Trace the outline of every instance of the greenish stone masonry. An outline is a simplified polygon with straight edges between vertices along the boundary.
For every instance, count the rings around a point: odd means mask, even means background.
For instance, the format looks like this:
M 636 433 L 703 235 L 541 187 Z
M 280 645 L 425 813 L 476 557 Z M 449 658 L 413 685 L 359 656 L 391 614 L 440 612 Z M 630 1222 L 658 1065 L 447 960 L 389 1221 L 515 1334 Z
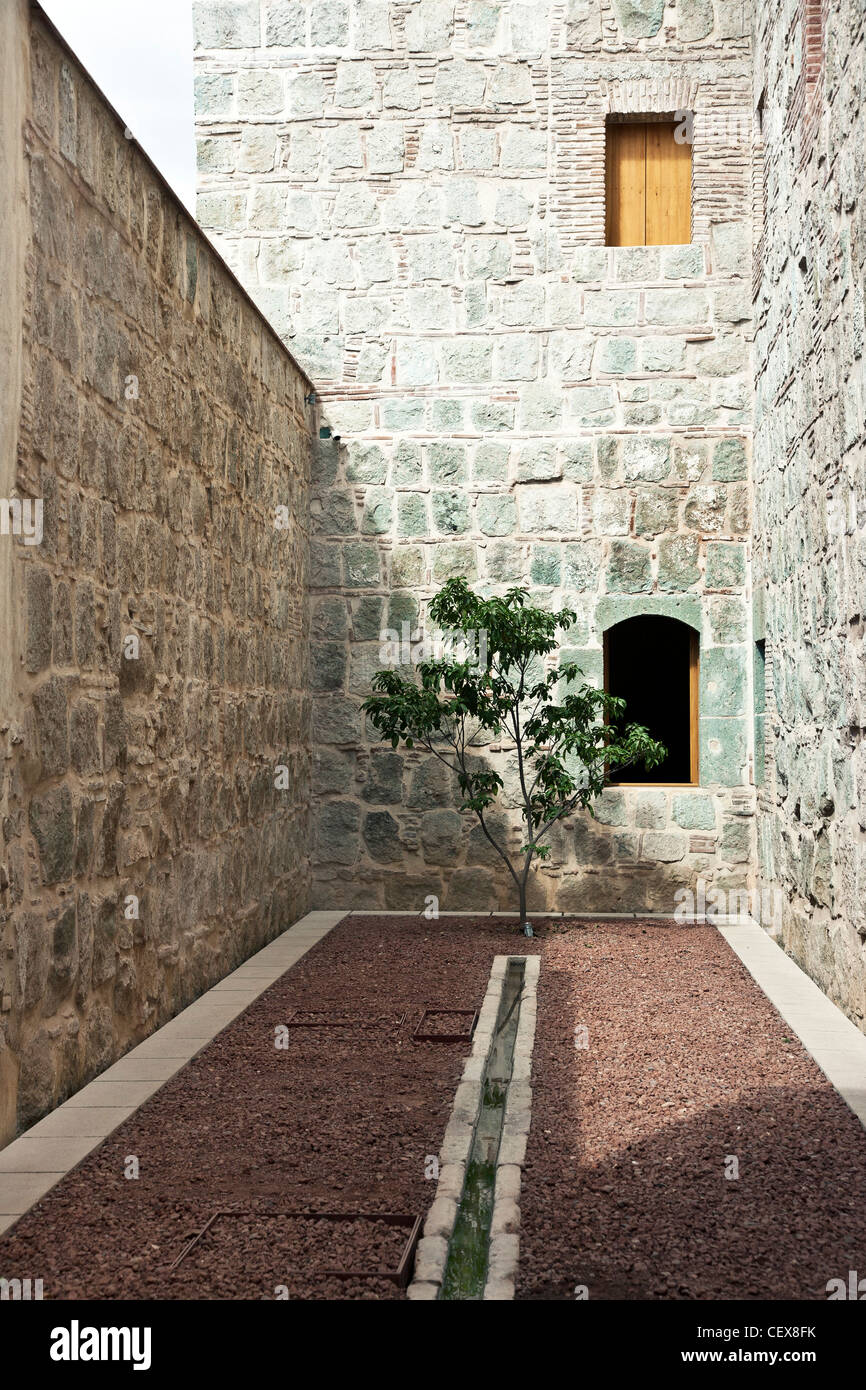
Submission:
M 755 654 L 756 678 L 766 689 L 765 705 L 758 694 L 757 753 L 761 760 L 758 855 L 760 881 L 783 945 L 860 1027 L 866 1027 L 866 745 L 864 730 L 864 597 L 866 593 L 866 373 L 864 369 L 864 271 L 866 267 L 866 167 L 864 163 L 866 17 L 860 0 L 838 0 L 827 7 L 824 36 L 810 80 L 804 65 L 800 7 L 791 0 L 778 0 L 758 13 L 755 97 L 765 88 L 767 112 L 790 112 L 789 120 L 767 119 L 764 132 L 766 183 L 762 246 L 756 269 L 756 344 L 754 582 L 754 634 L 767 648 Z M 785 32 L 797 37 L 786 47 L 779 40 Z
M 510 904 L 509 887 L 469 822 L 454 811 L 455 789 L 420 752 L 382 753 L 358 714 L 387 628 L 422 624 L 426 603 L 445 578 L 460 573 L 488 591 L 526 583 L 539 603 L 572 606 L 579 614 L 564 646 L 595 683 L 603 680 L 602 633 L 612 622 L 644 612 L 676 616 L 701 633 L 701 788 L 623 789 L 559 836 L 554 863 L 538 875 L 536 906 L 674 910 L 676 888 L 697 882 L 746 885 L 754 820 L 750 597 L 752 91 L 749 15 L 728 0 L 679 0 L 666 11 L 654 0 L 557 4 L 432 0 L 203 3 L 194 5 L 200 220 L 316 383 L 322 428 L 313 459 L 311 590 L 314 758 L 314 868 L 317 904 L 420 909 L 431 894 L 453 909 Z M 693 241 L 684 247 L 604 247 L 604 131 L 609 114 L 693 113 Z M 514 836 L 513 754 L 502 748 L 487 753 L 504 771 Z

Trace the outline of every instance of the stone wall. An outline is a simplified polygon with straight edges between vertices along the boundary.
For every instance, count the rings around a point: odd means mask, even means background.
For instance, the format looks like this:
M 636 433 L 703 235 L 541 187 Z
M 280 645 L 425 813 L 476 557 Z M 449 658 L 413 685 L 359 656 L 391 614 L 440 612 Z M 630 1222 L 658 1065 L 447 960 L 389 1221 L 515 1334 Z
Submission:
M 312 627 L 318 904 L 419 907 L 430 893 L 452 908 L 511 904 L 509 890 L 431 759 L 377 747 L 358 710 L 379 660 L 380 633 L 423 620 L 424 604 L 448 576 L 461 573 L 490 590 L 525 582 L 539 602 L 574 606 L 581 614 L 567 644 L 593 681 L 602 680 L 602 630 L 624 616 L 651 611 L 679 616 L 702 634 L 700 789 L 617 789 L 559 839 L 556 864 L 540 873 L 536 900 L 557 908 L 673 908 L 675 888 L 702 878 L 720 887 L 746 884 L 753 852 L 751 645 L 748 571 L 751 441 L 751 63 L 748 13 L 730 0 L 625 0 L 527 4 L 440 0 L 203 3 L 195 5 L 200 220 L 316 382 L 323 416 L 313 475 Z M 604 247 L 604 128 L 609 115 L 687 113 L 693 122 L 693 242 L 685 246 L 611 250 Z M 488 754 L 508 768 L 509 751 Z
M 4 632 L 0 870 L 0 1143 L 68 1095 L 306 910 L 308 897 L 309 682 L 306 602 L 309 435 L 303 374 L 38 11 L 13 0 L 2 16 L 4 335 L 14 353 L 3 365 L 3 494 L 43 503 L 42 536 L 0 535 Z
M 759 858 L 766 922 L 777 921 L 786 948 L 860 1027 L 866 1026 L 866 756 L 864 729 L 864 598 L 866 591 L 866 477 L 864 473 L 864 266 L 866 262 L 866 41 L 861 0 L 831 0 L 823 6 L 796 0 L 772 0 L 759 9 L 756 33 L 755 100 L 764 109 L 765 214 L 757 278 L 755 509 L 756 637 L 765 641 L 767 683 L 766 758 L 759 813 Z

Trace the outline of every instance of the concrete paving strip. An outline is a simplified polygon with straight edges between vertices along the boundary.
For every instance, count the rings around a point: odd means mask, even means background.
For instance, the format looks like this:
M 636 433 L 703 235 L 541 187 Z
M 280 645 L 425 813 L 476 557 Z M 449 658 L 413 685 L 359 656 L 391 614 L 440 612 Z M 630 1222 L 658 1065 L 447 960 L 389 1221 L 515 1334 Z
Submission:
M 719 925 L 718 929 L 765 994 L 843 1099 L 866 1128 L 866 1037 L 780 947 L 766 931 L 753 921 L 742 921 L 736 924 Z
M 555 911 L 533 912 L 529 914 L 532 921 L 537 922 L 553 919 L 573 919 L 585 921 L 617 921 L 648 920 L 662 922 L 707 922 L 706 914 L 695 914 L 676 917 L 670 912 L 630 911 L 623 910 L 614 912 Z M 520 914 L 512 911 L 492 909 L 464 910 L 441 909 L 439 916 L 473 919 L 484 918 L 499 918 L 520 919 Z M 425 910 L 406 910 L 354 909 L 345 914 L 350 917 L 426 917 Z M 716 921 L 729 919 L 717 917 Z M 738 920 L 732 916 L 730 920 Z
M 0 1235 L 5 1231 L 174 1075 L 348 914 L 340 911 L 312 911 L 225 978 L 0 1152 Z

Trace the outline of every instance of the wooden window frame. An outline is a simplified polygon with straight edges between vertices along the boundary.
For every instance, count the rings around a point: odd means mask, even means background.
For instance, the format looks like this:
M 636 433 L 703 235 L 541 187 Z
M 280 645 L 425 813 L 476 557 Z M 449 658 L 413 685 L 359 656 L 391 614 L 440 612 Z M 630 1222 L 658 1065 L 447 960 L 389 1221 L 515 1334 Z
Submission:
M 700 641 L 698 631 L 689 627 L 689 746 L 690 780 L 686 782 L 675 782 L 619 781 L 609 784 L 616 787 L 685 788 L 700 786 L 699 690 L 700 662 Z M 609 635 L 613 628 L 607 628 L 603 635 L 603 690 L 609 693 Z M 605 711 L 604 724 L 609 722 Z M 651 615 L 634 614 L 635 617 Z M 604 772 L 607 778 L 607 765 Z
M 605 246 L 691 245 L 694 229 L 692 141 L 677 142 L 687 153 L 687 223 L 684 227 L 683 206 L 675 219 L 670 218 L 670 207 L 678 207 L 678 197 L 686 201 L 679 165 L 686 161 L 672 158 L 664 140 L 650 141 L 650 133 L 664 128 L 673 135 L 684 123 L 669 114 L 650 115 L 608 117 L 605 126 Z M 659 172 L 667 163 L 671 172 L 670 197 L 665 197 L 665 175 Z M 678 233 L 675 240 L 661 239 L 662 230 Z M 680 224 L 673 229 L 667 224 L 675 220 Z

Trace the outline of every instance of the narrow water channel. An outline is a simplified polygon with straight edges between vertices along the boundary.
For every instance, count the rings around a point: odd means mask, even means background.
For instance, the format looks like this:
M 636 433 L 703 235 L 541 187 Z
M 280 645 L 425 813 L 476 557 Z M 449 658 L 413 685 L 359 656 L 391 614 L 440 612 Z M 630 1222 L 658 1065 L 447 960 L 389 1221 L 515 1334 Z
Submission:
M 488 1270 L 490 1230 L 493 1210 L 497 1160 L 500 1146 L 518 1026 L 526 962 L 521 957 L 508 960 L 495 1028 L 484 1072 L 481 1097 L 460 1205 L 450 1243 L 447 1263 L 439 1298 L 445 1300 L 478 1300 L 482 1298 Z

